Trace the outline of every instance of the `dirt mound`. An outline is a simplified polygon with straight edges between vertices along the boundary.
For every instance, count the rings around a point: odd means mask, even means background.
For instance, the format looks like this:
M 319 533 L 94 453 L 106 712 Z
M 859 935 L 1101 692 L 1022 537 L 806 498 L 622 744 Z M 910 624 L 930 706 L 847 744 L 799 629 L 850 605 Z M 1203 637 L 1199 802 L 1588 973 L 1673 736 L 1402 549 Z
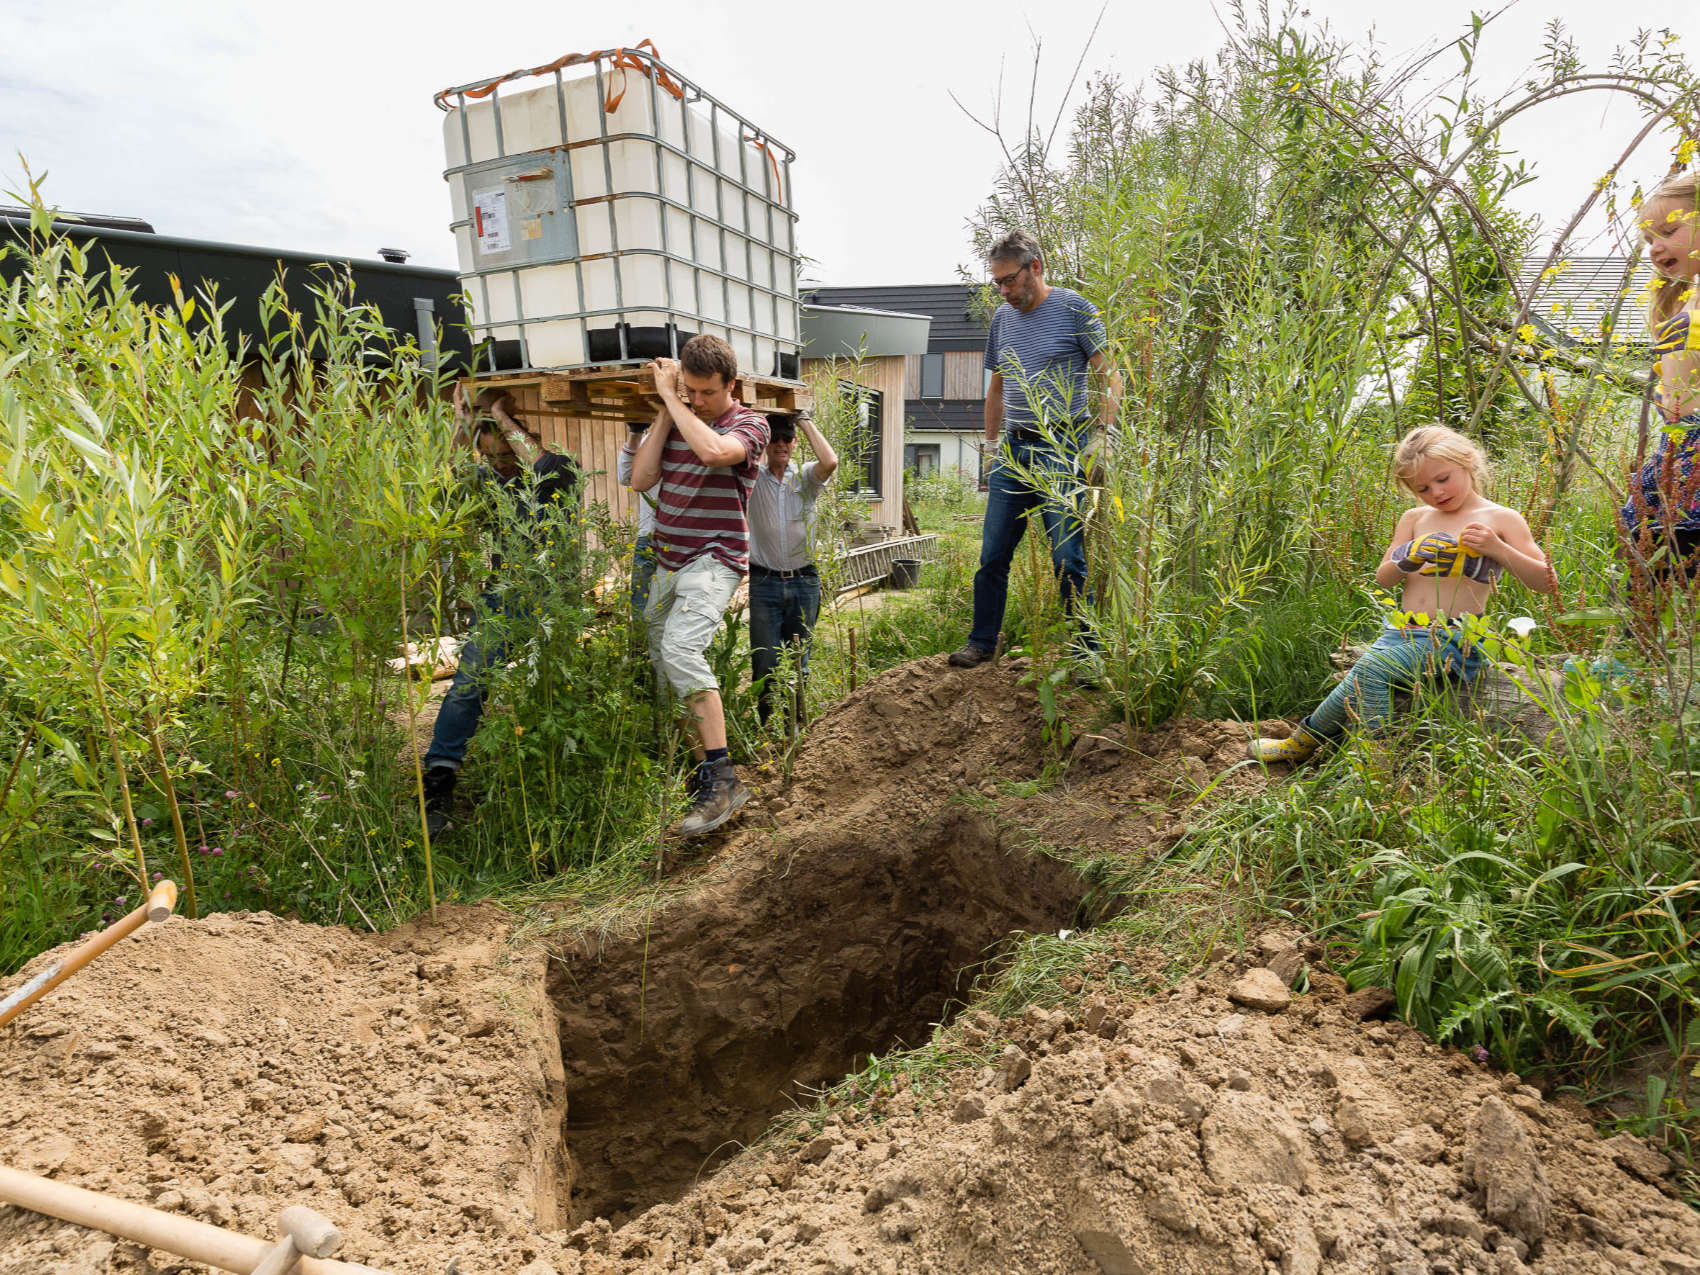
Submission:
M 1001 1022 L 980 1011 L 950 1022 L 1011 933 L 1091 926 L 1080 878 L 1034 843 L 1095 855 L 1133 854 L 1182 836 L 1201 793 L 1264 782 L 1260 770 L 1233 770 L 1246 734 L 1238 723 L 1177 722 L 1144 736 L 1111 729 L 1076 740 L 1062 781 L 1035 787 L 1049 747 L 1020 662 L 958 672 L 936 659 L 890 672 L 820 719 L 796 755 L 793 784 L 764 792 L 744 825 L 692 865 L 693 877 L 652 905 L 528 926 L 522 944 L 496 909 L 458 909 L 378 939 L 240 913 L 143 930 L 0 1033 L 0 1162 L 269 1237 L 282 1206 L 303 1202 L 338 1220 L 350 1238 L 345 1255 L 405 1275 L 532 1275 L 658 1271 L 1305 1273 L 1504 1275 L 1614 1271 L 1700 1275 L 1700 1223 L 1662 1190 L 1668 1165 L 1633 1140 L 1599 1141 L 1583 1116 L 1393 1025 L 1359 1023 L 1338 979 L 1313 965 L 1306 994 L 1282 1008 L 1309 955 L 1276 943 L 1258 957 L 1273 966 L 1227 997 L 1245 961 L 1154 995 L 1162 953 L 1127 951 L 1089 961 L 1065 1008 Z M 0 1209 L 0 1274 L 129 1275 L 200 1268 L 15 1210 Z M 892 1060 L 863 1101 L 814 1116 L 811 1090 L 929 1036 L 940 1021 L 950 1066 Z M 787 1131 L 740 1155 L 778 1116 Z
M 542 995 L 543 955 L 503 952 L 506 923 L 495 909 L 461 909 L 435 930 L 414 925 L 377 939 L 257 914 L 233 913 L 146 927 L 0 1032 L 0 1162 L 269 1239 L 282 1206 L 301 1202 L 336 1220 L 347 1237 L 342 1256 L 402 1271 L 441 1271 L 450 1254 L 485 1251 L 521 1215 L 527 1228 L 553 1225 L 559 1142 L 544 1115 L 561 1101 L 560 1058 Z M 109 1242 L 17 1210 L 0 1209 L 0 1274 L 174 1270 L 136 1245 Z
M 1034 690 L 1019 683 L 1030 667 L 1025 659 L 1004 660 L 996 668 L 952 669 L 941 655 L 891 669 L 822 715 L 811 726 L 799 750 L 789 791 L 783 798 L 800 818 L 806 812 L 853 818 L 862 815 L 897 820 L 923 813 L 961 788 L 974 787 L 995 775 L 1020 779 L 1037 773 L 1043 763 L 1042 723 Z
M 1679 1275 L 1700 1270 L 1700 1217 L 1623 1168 L 1625 1164 L 1659 1182 L 1660 1161 L 1632 1139 L 1599 1140 L 1583 1115 L 1544 1101 L 1538 1091 L 1437 1048 L 1403 1025 L 1357 1022 L 1340 981 L 1318 971 L 1315 991 L 1287 1006 L 1283 981 L 1266 969 L 1245 988 L 1236 969 L 1137 1004 L 1090 994 L 1072 1011 L 1037 1010 L 1001 1023 L 985 1014 L 952 1030 L 964 1042 L 1009 1040 L 996 1064 L 955 1074 L 919 1107 L 908 1086 L 867 1110 L 849 1108 L 820 1126 L 801 1123 L 788 1149 L 747 1157 L 679 1202 L 654 1209 L 618 1231 L 583 1227 L 573 1237 L 584 1273 L 655 1271 L 998 1272 L 1020 1270 L 1147 1275 L 1347 1275 L 1508 1275 L 1618 1271 Z

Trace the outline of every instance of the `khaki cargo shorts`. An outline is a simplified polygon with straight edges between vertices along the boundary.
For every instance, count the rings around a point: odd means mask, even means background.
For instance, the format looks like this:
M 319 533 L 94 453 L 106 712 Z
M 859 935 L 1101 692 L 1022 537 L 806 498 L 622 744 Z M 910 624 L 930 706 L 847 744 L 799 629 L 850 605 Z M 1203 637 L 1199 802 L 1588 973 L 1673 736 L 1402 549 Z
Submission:
M 658 570 L 651 586 L 645 616 L 649 653 L 658 678 L 681 700 L 719 686 L 705 654 L 724 618 L 724 613 L 743 576 L 711 555 L 702 555 L 676 571 Z

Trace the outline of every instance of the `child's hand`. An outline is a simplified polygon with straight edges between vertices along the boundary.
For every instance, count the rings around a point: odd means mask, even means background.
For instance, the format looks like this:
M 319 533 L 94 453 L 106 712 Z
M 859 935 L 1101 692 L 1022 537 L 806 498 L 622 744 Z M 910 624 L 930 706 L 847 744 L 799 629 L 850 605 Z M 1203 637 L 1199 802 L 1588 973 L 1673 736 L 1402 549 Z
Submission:
M 1496 530 L 1484 523 L 1474 522 L 1462 529 L 1459 539 L 1463 546 L 1480 555 L 1499 559 L 1506 550 L 1506 543 Z

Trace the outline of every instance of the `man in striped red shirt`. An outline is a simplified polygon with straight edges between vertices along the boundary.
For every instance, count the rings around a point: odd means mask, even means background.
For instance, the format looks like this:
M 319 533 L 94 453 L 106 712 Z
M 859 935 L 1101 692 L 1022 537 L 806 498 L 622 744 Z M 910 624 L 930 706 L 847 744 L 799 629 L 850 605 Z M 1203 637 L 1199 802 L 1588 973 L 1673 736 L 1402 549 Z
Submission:
M 658 675 L 690 710 L 686 723 L 694 739 L 693 806 L 676 829 L 684 835 L 699 835 L 720 827 L 750 796 L 730 761 L 721 696 L 705 654 L 737 587 L 748 570 L 749 534 L 745 511 L 768 435 L 766 420 L 736 399 L 737 355 L 725 340 L 705 333 L 686 342 L 677 361 L 659 358 L 651 365 L 663 406 L 634 458 L 630 485 L 639 492 L 655 490 L 654 550 L 658 566 L 645 612 L 650 653 Z

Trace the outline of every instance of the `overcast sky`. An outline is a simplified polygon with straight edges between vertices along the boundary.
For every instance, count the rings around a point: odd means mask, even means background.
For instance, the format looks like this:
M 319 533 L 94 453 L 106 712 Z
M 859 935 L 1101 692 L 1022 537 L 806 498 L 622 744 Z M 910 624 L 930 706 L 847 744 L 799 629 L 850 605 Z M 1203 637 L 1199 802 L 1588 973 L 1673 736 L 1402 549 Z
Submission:
M 391 245 L 411 250 L 415 263 L 454 266 L 436 90 L 581 51 L 653 38 L 664 59 L 796 151 L 795 192 L 807 277 L 839 285 L 947 281 L 968 258 L 965 221 L 988 190 L 998 162 L 997 146 L 950 99 L 989 113 L 1002 68 L 1008 113 L 1022 114 L 1035 36 L 1043 42 L 1038 102 L 1054 111 L 1101 6 L 1098 0 L 984 0 L 972 5 L 863 0 L 841 5 L 663 0 L 612 8 L 512 0 L 499 4 L 225 0 L 82 0 L 76 6 L 0 0 L 0 189 L 22 190 L 21 154 L 46 181 L 47 200 L 67 209 L 143 216 L 162 233 L 362 258 Z M 1512 84 L 1535 58 L 1546 21 L 1561 17 L 1591 63 L 1600 64 L 1639 27 L 1683 26 L 1688 56 L 1700 59 L 1700 8 L 1690 0 L 1522 0 L 1490 28 L 1482 65 Z M 1629 108 L 1604 109 L 1598 96 L 1555 107 L 1509 136 L 1543 176 L 1521 199 L 1553 220 L 1576 205 L 1638 122 Z M 1139 82 L 1157 67 L 1209 55 L 1224 39 L 1220 21 L 1198 0 L 1119 0 L 1107 10 L 1085 65 Z M 1466 0 L 1310 0 L 1309 17 L 1358 38 L 1372 25 L 1394 59 L 1453 40 L 1470 20 Z M 1638 175 L 1661 175 L 1671 142 L 1666 138 L 1640 158 Z

